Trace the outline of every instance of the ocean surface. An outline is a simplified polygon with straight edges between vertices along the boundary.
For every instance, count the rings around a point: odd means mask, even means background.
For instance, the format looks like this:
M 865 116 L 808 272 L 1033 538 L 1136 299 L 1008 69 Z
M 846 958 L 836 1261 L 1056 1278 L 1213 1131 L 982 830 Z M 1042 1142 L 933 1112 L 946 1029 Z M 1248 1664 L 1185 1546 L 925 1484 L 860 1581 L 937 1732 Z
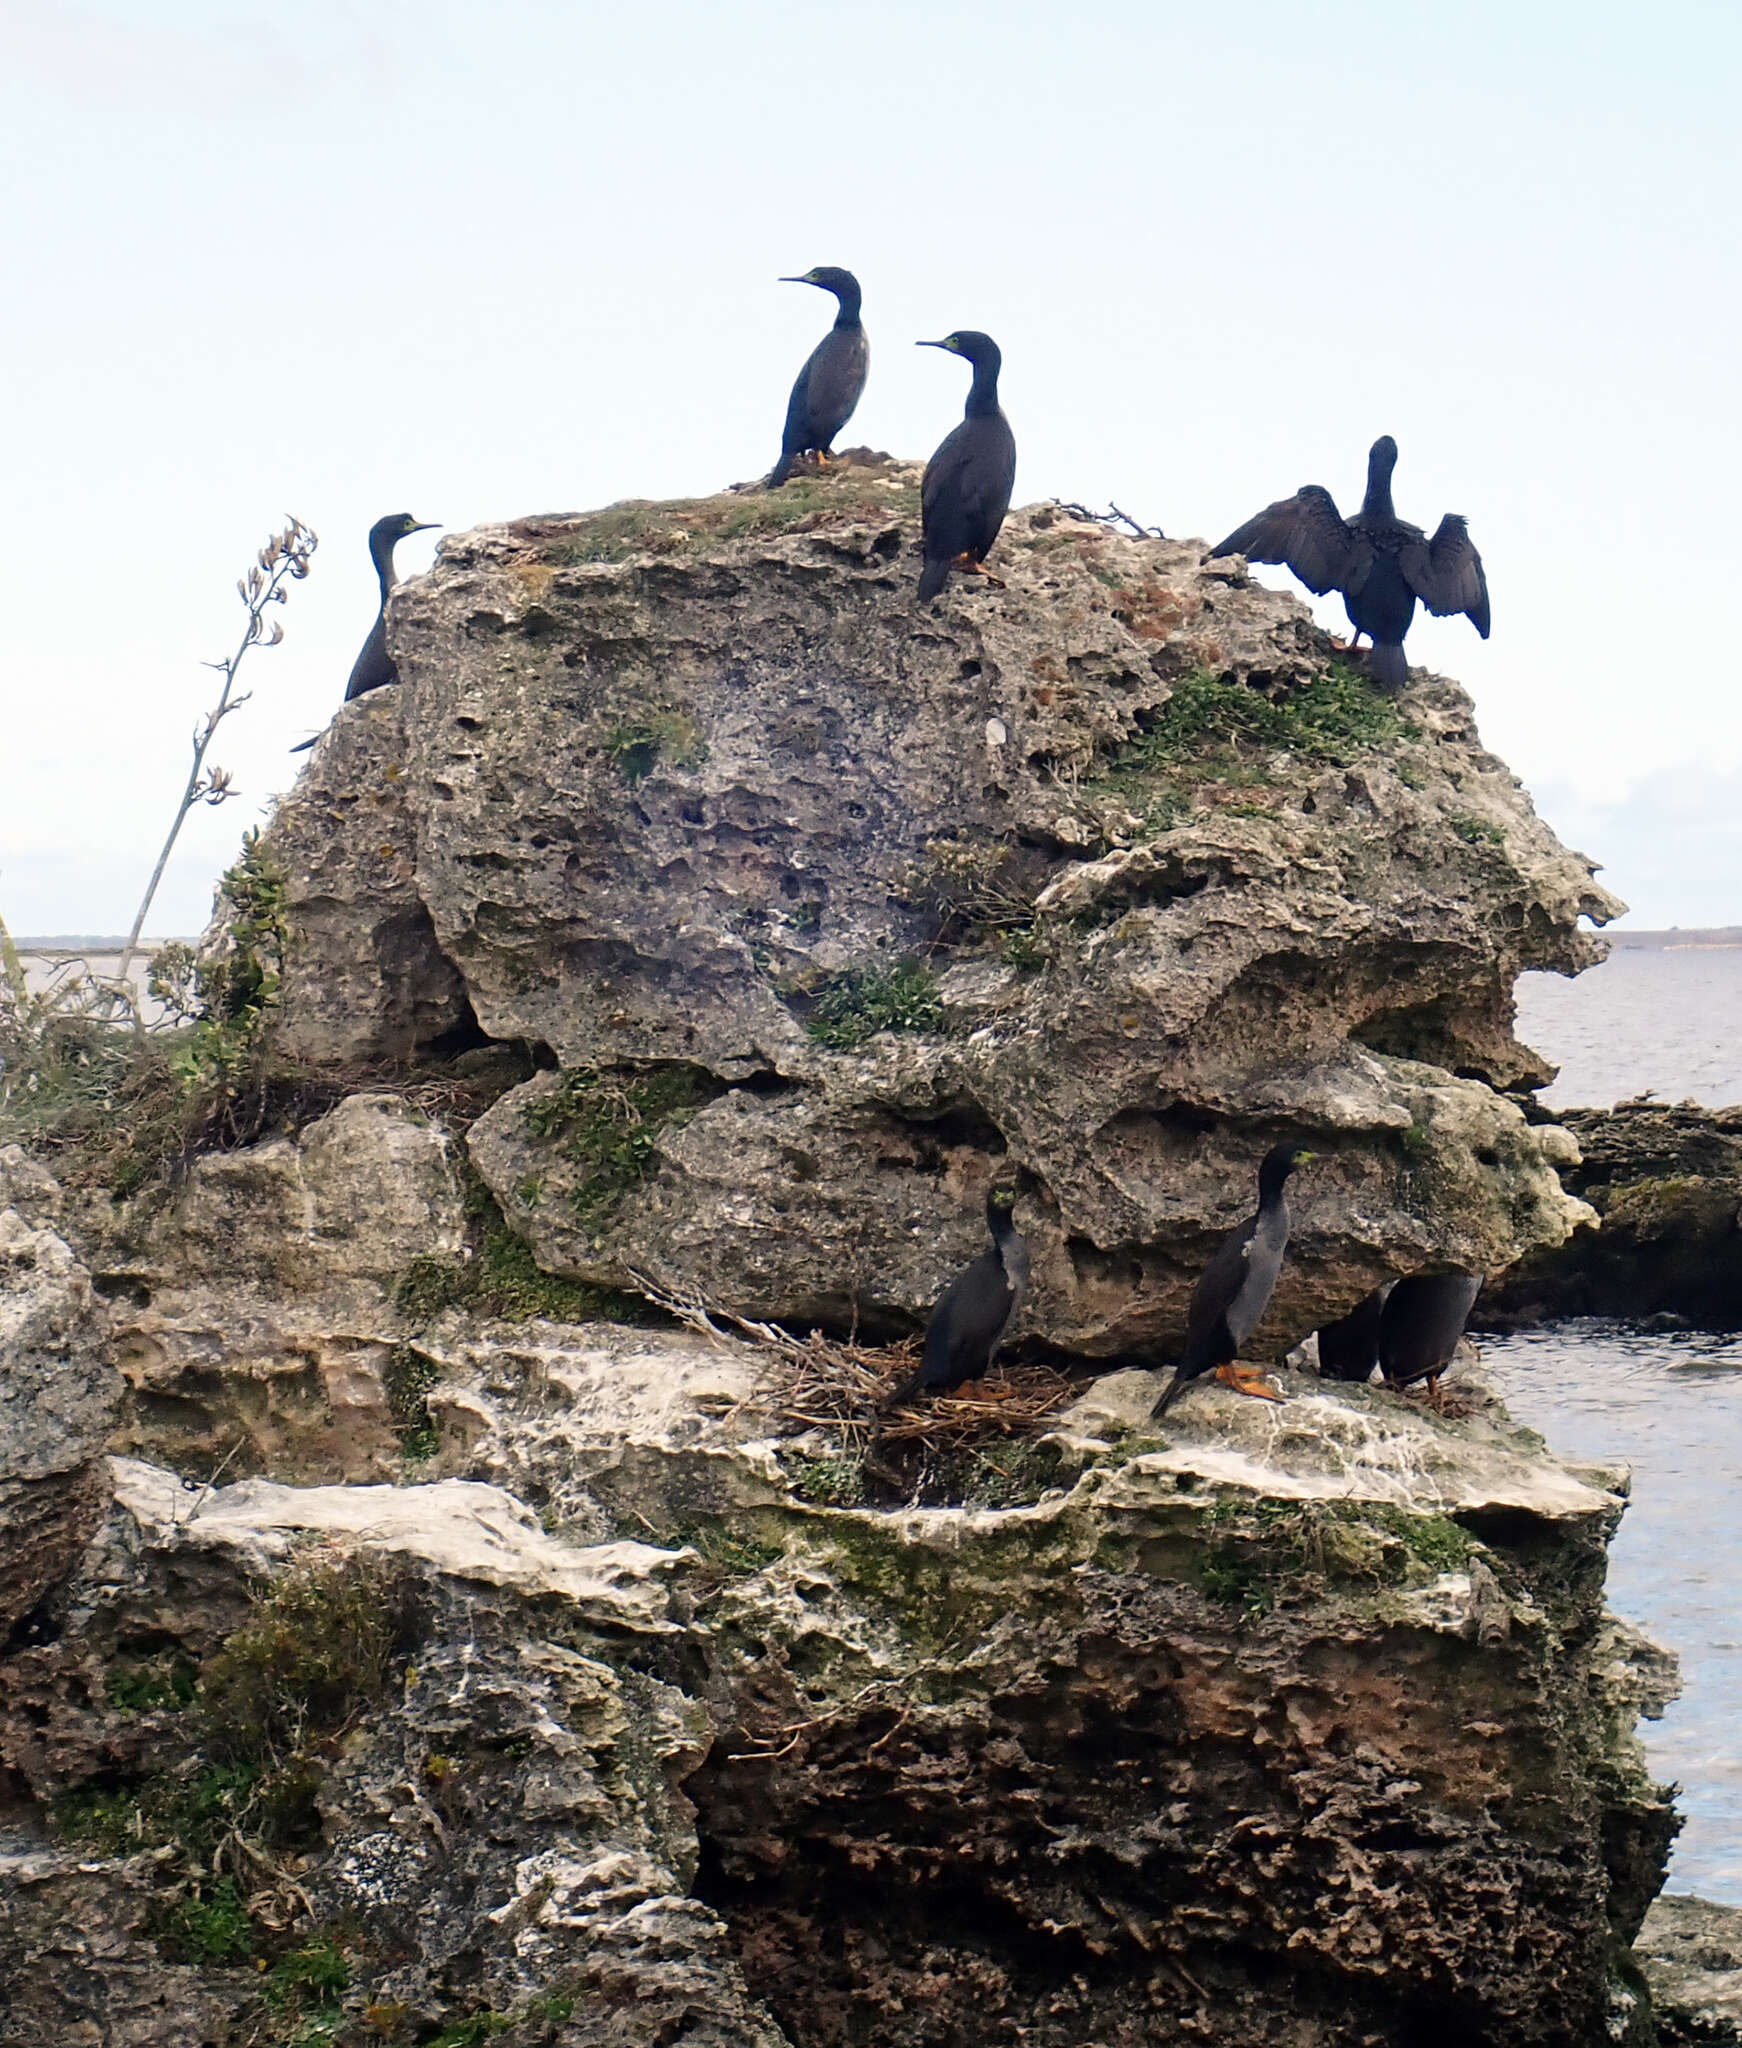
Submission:
M 1559 1107 L 1604 1106 L 1650 1091 L 1663 1101 L 1693 1100 L 1713 1108 L 1742 1103 L 1742 946 L 1693 945 L 1616 950 L 1602 964 L 1572 979 L 1537 972 L 1521 976 L 1517 985 L 1518 1037 L 1561 1067 L 1544 1100 Z
M 1576 1321 L 1480 1345 L 1484 1362 L 1513 1413 L 1569 1458 L 1626 1462 L 1633 1470 L 1633 1498 L 1611 1552 L 1609 1604 L 1682 1659 L 1683 1694 L 1660 1721 L 1640 1727 L 1655 1774 L 1680 1784 L 1685 1827 L 1672 1856 L 1669 1888 L 1742 1906 L 1742 1533 L 1742 1339 Z M 1519 1035 L 1562 1069 L 1546 1100 L 1560 1106 L 1605 1106 L 1649 1091 L 1665 1102 L 1692 1099 L 1713 1107 L 1742 1102 L 1742 946 L 1617 949 L 1604 964 L 1571 981 L 1535 973 L 1520 978 Z

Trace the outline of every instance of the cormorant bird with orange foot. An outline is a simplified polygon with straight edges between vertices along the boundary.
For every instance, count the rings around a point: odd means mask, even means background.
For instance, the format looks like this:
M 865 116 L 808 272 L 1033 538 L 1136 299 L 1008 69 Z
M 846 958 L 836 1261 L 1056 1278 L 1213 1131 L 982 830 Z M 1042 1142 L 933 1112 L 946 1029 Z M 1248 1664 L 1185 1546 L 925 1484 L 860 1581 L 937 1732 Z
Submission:
M 1153 1414 L 1160 1416 L 1189 1384 L 1209 1373 L 1241 1393 L 1274 1400 L 1281 1398 L 1255 1368 L 1237 1363 L 1240 1348 L 1263 1316 L 1281 1269 L 1291 1227 L 1284 1187 L 1291 1174 L 1315 1155 L 1291 1141 L 1273 1145 L 1260 1164 L 1257 1212 L 1224 1240 L 1200 1279 L 1192 1299 L 1185 1346 L 1172 1381 L 1156 1403 Z
M 770 489 L 783 484 L 802 455 L 813 452 L 825 463 L 834 439 L 855 410 L 868 378 L 869 344 L 861 319 L 861 286 L 850 271 L 826 265 L 780 281 L 805 283 L 833 292 L 839 305 L 835 323 L 803 365 L 792 389 L 783 432 L 781 454 L 766 483 Z
M 1365 665 L 1377 681 L 1396 690 L 1408 680 L 1403 646 L 1418 600 L 1435 616 L 1467 615 L 1483 639 L 1490 634 L 1490 607 L 1484 571 L 1462 515 L 1446 514 L 1432 537 L 1395 515 L 1390 482 L 1399 452 L 1387 434 L 1370 449 L 1367 491 L 1360 513 L 1345 522 L 1326 488 L 1308 484 L 1291 498 L 1275 502 L 1211 549 L 1208 559 L 1237 554 L 1254 563 L 1286 565 L 1315 595 L 1340 592 L 1357 641 L 1363 633 L 1372 640 Z
M 997 402 L 1001 352 L 989 336 L 976 331 L 957 331 L 936 342 L 918 342 L 962 355 L 972 364 L 974 372 L 962 422 L 942 441 L 927 466 L 922 483 L 923 564 L 917 595 L 922 603 L 939 594 L 952 568 L 984 575 L 997 589 L 1005 586 L 984 567 L 984 559 L 995 541 L 1009 507 L 1014 482 L 1016 455 L 1013 433 Z
M 414 532 L 432 529 L 434 523 L 414 521 L 407 512 L 380 518 L 370 530 L 368 546 L 377 573 L 380 597 L 376 619 L 348 677 L 344 700 L 348 702 L 373 690 L 399 681 L 397 670 L 387 650 L 385 620 L 388 597 L 398 580 L 393 558 L 395 544 Z M 305 751 L 317 744 L 318 734 L 290 750 Z
M 883 1405 L 903 1402 L 921 1391 L 941 1392 L 987 1373 L 1026 1298 L 1030 1264 L 1027 1242 L 1014 1226 L 1012 1212 L 1016 1196 L 1012 1189 L 990 1189 L 984 1210 L 992 1244 L 952 1282 L 936 1304 L 927 1329 L 920 1367 Z

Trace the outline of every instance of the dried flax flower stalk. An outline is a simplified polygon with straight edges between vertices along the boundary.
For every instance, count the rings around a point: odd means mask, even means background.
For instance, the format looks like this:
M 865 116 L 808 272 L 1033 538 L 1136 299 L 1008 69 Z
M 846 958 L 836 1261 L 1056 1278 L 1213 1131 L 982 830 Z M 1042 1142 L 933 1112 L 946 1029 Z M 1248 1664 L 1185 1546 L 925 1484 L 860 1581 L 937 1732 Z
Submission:
M 286 603 L 291 582 L 305 580 L 318 539 L 314 531 L 292 516 L 283 530 L 271 536 L 236 587 L 246 610 L 246 625 L 234 653 L 208 665 L 224 678 L 219 698 L 192 735 L 192 766 L 171 826 L 134 919 L 113 981 L 118 999 L 138 1017 L 128 979 L 145 921 L 185 819 L 197 803 L 220 805 L 236 794 L 228 771 L 205 763 L 220 723 L 249 699 L 251 692 L 235 692 L 236 676 L 248 652 L 257 645 L 276 646 L 284 637 L 280 620 L 267 621 L 268 608 Z

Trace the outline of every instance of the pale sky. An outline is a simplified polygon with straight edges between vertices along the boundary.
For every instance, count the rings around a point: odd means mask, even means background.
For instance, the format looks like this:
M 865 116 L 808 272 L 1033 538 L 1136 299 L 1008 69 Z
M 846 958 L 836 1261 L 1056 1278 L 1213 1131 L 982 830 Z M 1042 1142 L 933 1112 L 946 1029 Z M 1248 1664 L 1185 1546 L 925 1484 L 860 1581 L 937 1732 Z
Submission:
M 1485 735 L 1646 924 L 1742 922 L 1742 658 L 1730 614 L 1735 496 L 1741 11 L 1728 5 L 1321 4 L 875 5 L 509 5 L 181 0 L 63 6 L 0 0 L 0 381 L 6 482 L 0 513 L 0 908 L 16 933 L 125 929 L 185 772 L 187 740 L 238 624 L 233 581 L 286 511 L 316 527 L 323 544 L 217 753 L 247 799 L 192 820 L 150 928 L 196 931 L 241 830 L 295 773 L 287 748 L 329 716 L 374 608 L 365 530 L 389 510 L 459 529 L 489 519 L 715 489 L 770 465 L 790 380 L 832 307 L 778 275 L 839 262 L 863 279 L 872 381 L 845 438 L 923 457 L 958 418 L 965 378 L 914 339 L 976 325 L 1001 341 L 1020 499 L 1116 500 L 1173 535 L 1216 538 L 1270 499 L 1317 480 L 1352 510 L 1376 434 L 1399 439 L 1398 507 L 1423 525 L 1460 510 L 1487 559 L 1496 623 L 1485 646 L 1463 620 L 1417 624 L 1409 649 L 1473 690 Z M 401 550 L 408 569 L 428 561 L 432 534 Z

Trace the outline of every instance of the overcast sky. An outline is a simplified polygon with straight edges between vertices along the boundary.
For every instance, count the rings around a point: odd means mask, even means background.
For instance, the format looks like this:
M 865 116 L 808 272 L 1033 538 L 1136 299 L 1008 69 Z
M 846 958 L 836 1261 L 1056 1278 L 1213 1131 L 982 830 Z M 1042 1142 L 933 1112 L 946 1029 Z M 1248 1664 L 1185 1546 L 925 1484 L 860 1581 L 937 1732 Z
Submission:
M 1737 445 L 1739 9 L 1732 5 L 1320 4 L 840 5 L 305 0 L 295 11 L 220 0 L 67 6 L 0 0 L 0 385 L 6 464 L 0 506 L 0 906 L 15 932 L 125 929 L 185 771 L 187 740 L 236 628 L 235 578 L 286 511 L 316 527 L 322 547 L 217 754 L 247 798 L 192 821 L 150 927 L 195 931 L 240 830 L 295 772 L 287 747 L 330 714 L 374 607 L 364 533 L 388 510 L 448 525 L 714 489 L 772 462 L 789 381 L 831 308 L 777 275 L 840 262 L 863 278 L 873 374 L 848 438 L 924 456 L 959 415 L 963 377 L 912 340 L 977 325 L 1002 342 L 1020 498 L 1114 499 L 1171 534 L 1213 536 L 1309 479 L 1352 507 L 1377 433 L 1399 439 L 1398 506 L 1424 525 L 1461 510 L 1488 562 L 1496 624 L 1485 646 L 1463 620 L 1418 624 L 1410 651 L 1471 687 L 1486 736 L 1646 924 L 1742 922 L 1742 714 L 1730 539 Z

